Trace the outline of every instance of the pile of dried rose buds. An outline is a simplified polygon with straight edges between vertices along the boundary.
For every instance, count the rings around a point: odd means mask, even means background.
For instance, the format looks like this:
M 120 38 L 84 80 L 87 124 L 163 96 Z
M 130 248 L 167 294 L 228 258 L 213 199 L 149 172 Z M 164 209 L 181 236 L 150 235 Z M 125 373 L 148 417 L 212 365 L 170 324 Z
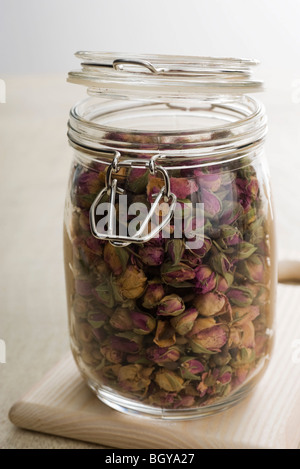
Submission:
M 72 174 L 71 191 L 72 220 L 66 230 L 65 250 L 73 353 L 84 376 L 122 395 L 149 405 L 170 409 L 199 407 L 213 404 L 229 395 L 252 377 L 268 353 L 271 321 L 269 294 L 270 276 L 268 217 L 264 192 L 252 164 L 226 172 L 222 168 L 179 170 L 170 175 L 171 189 L 179 202 L 198 201 L 204 203 L 204 237 L 202 247 L 194 250 L 187 248 L 184 236 L 180 239 L 158 237 L 143 245 L 134 244 L 119 248 L 91 236 L 89 221 L 89 209 L 96 196 L 104 186 L 104 170 L 94 164 L 88 168 L 76 163 Z M 116 175 L 119 185 L 125 187 L 130 202 L 139 201 L 150 202 L 152 195 L 162 187 L 164 181 L 143 169 L 122 170 Z

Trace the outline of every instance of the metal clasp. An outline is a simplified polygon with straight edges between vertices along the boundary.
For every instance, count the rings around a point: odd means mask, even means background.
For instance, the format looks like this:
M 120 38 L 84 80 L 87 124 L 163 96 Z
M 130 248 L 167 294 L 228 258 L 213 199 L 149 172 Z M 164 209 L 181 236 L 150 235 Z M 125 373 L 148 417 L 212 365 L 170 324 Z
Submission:
M 165 168 L 161 166 L 156 165 L 155 160 L 163 155 L 155 155 L 149 160 L 140 159 L 119 161 L 120 153 L 116 152 L 113 161 L 106 172 L 105 186 L 95 199 L 90 209 L 90 224 L 92 235 L 98 239 L 107 240 L 112 244 L 116 246 L 126 246 L 132 243 L 142 244 L 148 241 L 155 237 L 168 223 L 172 217 L 175 209 L 177 199 L 175 194 L 171 193 L 169 176 Z M 122 195 L 126 192 L 117 185 L 117 179 L 113 178 L 113 175 L 118 173 L 122 167 L 129 168 L 142 168 L 149 169 L 150 174 L 154 175 L 158 173 L 162 175 L 164 180 L 164 185 L 161 189 L 158 194 L 155 194 L 155 200 L 152 204 L 148 214 L 137 231 L 134 236 L 121 236 L 114 232 L 115 220 L 115 206 L 116 194 Z M 97 209 L 103 199 L 107 194 L 109 197 L 108 222 L 108 228 L 106 232 L 99 232 L 97 228 L 96 217 L 97 213 Z M 170 204 L 168 213 L 164 215 L 163 219 L 150 233 L 144 234 L 145 231 L 154 214 L 157 207 L 162 199 Z

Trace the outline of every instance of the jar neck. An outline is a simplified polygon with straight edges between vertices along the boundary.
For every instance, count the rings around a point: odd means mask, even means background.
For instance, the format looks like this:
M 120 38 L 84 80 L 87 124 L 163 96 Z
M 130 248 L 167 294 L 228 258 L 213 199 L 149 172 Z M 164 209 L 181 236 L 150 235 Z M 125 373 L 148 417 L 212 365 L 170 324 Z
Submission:
M 188 101 L 184 100 L 172 102 L 133 101 L 104 99 L 90 97 L 77 104 L 71 109 L 68 127 L 68 135 L 71 145 L 85 154 L 87 158 L 104 160 L 117 151 L 125 158 L 145 157 L 149 158 L 156 154 L 162 155 L 164 165 L 173 167 L 185 165 L 190 166 L 202 164 L 207 165 L 218 164 L 225 161 L 243 158 L 262 144 L 267 130 L 267 123 L 263 106 L 256 100 L 247 96 L 243 96 L 226 102 Z

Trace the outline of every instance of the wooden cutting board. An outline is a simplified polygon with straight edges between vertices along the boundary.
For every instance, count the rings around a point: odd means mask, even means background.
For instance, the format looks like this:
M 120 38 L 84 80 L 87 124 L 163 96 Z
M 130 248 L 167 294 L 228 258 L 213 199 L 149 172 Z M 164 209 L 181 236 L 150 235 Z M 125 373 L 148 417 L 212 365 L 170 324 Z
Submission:
M 181 449 L 216 448 L 250 448 L 287 449 L 297 448 L 300 442 L 300 286 L 279 285 L 278 292 L 277 327 L 275 346 L 271 362 L 263 378 L 248 398 L 233 408 L 212 417 L 191 421 L 173 422 L 122 414 L 109 408 L 100 402 L 84 384 L 75 365 L 70 353 L 17 403 L 10 409 L 10 419 L 17 426 L 28 429 L 96 443 L 117 448 Z

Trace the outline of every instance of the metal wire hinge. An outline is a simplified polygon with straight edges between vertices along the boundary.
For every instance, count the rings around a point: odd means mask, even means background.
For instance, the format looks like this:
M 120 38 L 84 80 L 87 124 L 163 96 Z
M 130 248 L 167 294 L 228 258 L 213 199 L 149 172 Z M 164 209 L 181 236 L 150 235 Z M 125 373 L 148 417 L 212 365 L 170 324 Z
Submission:
M 90 224 L 92 235 L 98 239 L 107 240 L 112 244 L 116 246 L 126 246 L 132 243 L 142 244 L 157 236 L 162 229 L 168 224 L 172 217 L 176 206 L 177 197 L 171 192 L 169 176 L 165 168 L 155 163 L 156 159 L 162 155 L 155 155 L 150 160 L 140 159 L 119 161 L 120 153 L 116 151 L 114 159 L 107 171 L 106 175 L 105 186 L 96 197 L 90 209 Z M 117 194 L 122 195 L 126 195 L 124 190 L 117 185 L 118 180 L 113 176 L 118 173 L 121 168 L 142 168 L 149 169 L 150 175 L 161 174 L 164 181 L 164 185 L 156 195 L 155 193 L 155 199 L 148 213 L 133 236 L 122 235 L 115 233 L 115 216 L 116 212 L 115 203 Z M 96 216 L 100 214 L 98 209 L 106 196 L 109 196 L 109 202 L 107 206 L 108 215 L 107 230 L 99 231 L 97 227 Z M 162 200 L 168 203 L 169 207 L 168 212 L 164 213 L 163 220 L 152 228 L 150 232 L 145 233 L 157 208 Z

